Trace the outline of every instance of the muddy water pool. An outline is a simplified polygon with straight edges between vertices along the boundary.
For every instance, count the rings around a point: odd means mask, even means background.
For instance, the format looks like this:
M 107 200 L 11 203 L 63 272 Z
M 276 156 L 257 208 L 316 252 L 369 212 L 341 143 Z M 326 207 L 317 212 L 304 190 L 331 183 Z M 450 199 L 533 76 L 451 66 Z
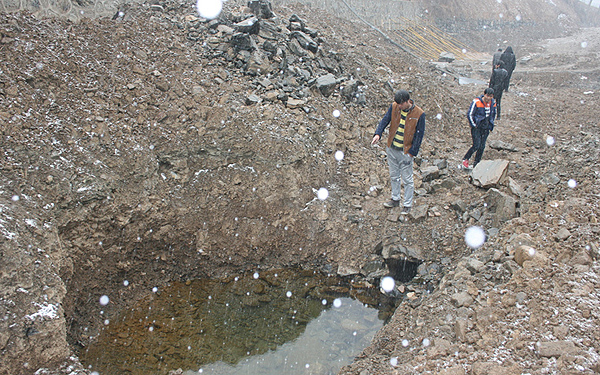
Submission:
M 375 288 L 315 272 L 287 269 L 253 272 L 220 280 L 197 280 L 185 282 L 174 282 L 162 289 L 157 289 L 112 321 L 108 321 L 95 342 L 80 352 L 80 357 L 83 363 L 98 374 L 167 374 L 171 371 L 181 369 L 179 374 L 334 374 L 364 349 L 392 312 L 395 302 L 384 296 Z

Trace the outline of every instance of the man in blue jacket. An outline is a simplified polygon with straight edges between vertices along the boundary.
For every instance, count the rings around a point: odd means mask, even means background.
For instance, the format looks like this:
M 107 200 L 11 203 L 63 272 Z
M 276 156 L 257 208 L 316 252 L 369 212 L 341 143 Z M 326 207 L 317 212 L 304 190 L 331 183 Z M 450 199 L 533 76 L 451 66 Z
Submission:
M 486 88 L 483 95 L 474 99 L 469 108 L 467 116 L 471 131 L 473 146 L 467 152 L 462 163 L 465 168 L 469 168 L 469 160 L 473 153 L 476 153 L 473 167 L 477 165 L 481 160 L 489 133 L 494 129 L 494 122 L 496 115 L 496 103 L 494 99 L 494 89 L 490 88 Z
M 389 124 L 389 131 L 386 150 L 391 182 L 391 200 L 383 205 L 388 208 L 399 207 L 401 196 L 401 181 L 404 186 L 404 197 L 402 214 L 408 214 L 412 208 L 414 191 L 413 168 L 413 159 L 418 154 L 425 130 L 425 112 L 412 101 L 408 92 L 400 89 L 394 96 L 394 101 L 389 107 L 386 113 L 376 128 L 371 144 L 375 145 L 381 138 L 383 132 Z

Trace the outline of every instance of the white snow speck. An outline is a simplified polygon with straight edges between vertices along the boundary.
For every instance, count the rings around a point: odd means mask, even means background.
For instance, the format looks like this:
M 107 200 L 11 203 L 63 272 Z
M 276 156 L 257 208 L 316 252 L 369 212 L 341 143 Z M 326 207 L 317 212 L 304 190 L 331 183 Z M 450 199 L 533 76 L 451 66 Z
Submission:
M 30 315 L 26 315 L 25 318 L 35 321 L 38 317 L 42 319 L 46 318 L 51 319 L 56 319 L 59 317 L 57 313 L 58 309 L 56 305 L 48 304 L 42 305 L 38 303 L 33 304 L 40 308 L 36 313 Z
M 25 223 L 33 227 L 37 228 L 37 225 L 34 219 L 24 219 Z
M 465 240 L 468 246 L 473 249 L 476 249 L 480 247 L 484 244 L 486 238 L 484 230 L 481 227 L 473 226 L 468 228 L 465 234 Z
M 318 199 L 322 200 L 326 200 L 328 198 L 329 194 L 328 190 L 325 188 L 320 188 L 317 193 L 317 195 Z
M 387 277 L 382 278 L 380 284 L 381 288 L 386 292 L 390 292 L 394 290 L 395 286 L 395 279 L 389 276 L 385 276 Z

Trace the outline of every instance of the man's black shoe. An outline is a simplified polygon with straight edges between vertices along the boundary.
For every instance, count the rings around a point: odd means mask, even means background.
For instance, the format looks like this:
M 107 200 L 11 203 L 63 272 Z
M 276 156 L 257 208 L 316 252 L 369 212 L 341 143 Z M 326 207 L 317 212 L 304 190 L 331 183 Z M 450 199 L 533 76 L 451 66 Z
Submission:
M 389 208 L 399 207 L 399 200 L 393 200 L 393 199 L 389 201 L 384 203 L 384 207 Z

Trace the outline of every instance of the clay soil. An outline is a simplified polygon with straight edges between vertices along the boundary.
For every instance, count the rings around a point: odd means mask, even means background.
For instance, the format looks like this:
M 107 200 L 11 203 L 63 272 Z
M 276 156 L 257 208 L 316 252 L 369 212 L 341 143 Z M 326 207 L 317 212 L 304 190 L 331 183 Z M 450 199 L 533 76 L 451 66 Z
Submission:
M 489 190 L 472 185 L 468 172 L 457 168 L 471 141 L 464 114 L 470 102 L 486 85 L 459 85 L 457 75 L 488 81 L 490 60 L 455 62 L 444 70 L 404 54 L 373 29 L 300 6 L 273 9 L 283 21 L 295 13 L 320 34 L 320 47 L 334 55 L 342 69 L 336 76 L 360 80 L 367 98 L 364 105 L 345 101 L 338 91 L 327 97 L 312 89 L 303 108 L 290 108 L 280 101 L 249 103 L 246 98 L 259 90 L 261 77 L 248 75 L 225 57 L 206 58 L 207 43 L 187 39 L 185 17 L 195 13 L 189 5 L 163 4 L 162 10 L 143 5 L 128 10 L 126 18 L 70 22 L 18 14 L 0 14 L 0 195 L 0 342 L 2 374 L 87 374 L 75 354 L 94 340 L 106 320 L 166 283 L 292 266 L 332 273 L 362 267 L 384 239 L 393 238 L 423 254 L 421 276 L 429 285 L 406 284 L 411 293 L 367 349 L 342 374 L 591 374 L 600 372 L 600 328 L 598 241 L 598 207 L 600 200 L 598 74 L 600 30 L 571 28 L 560 38 L 512 43 L 519 60 L 510 91 L 503 96 L 503 115 L 487 142 L 502 141 L 513 147 L 487 148 L 484 159 L 508 159 L 511 183 L 495 187 L 518 199 L 518 216 L 498 223 L 484 202 Z M 384 148 L 370 145 L 374 129 L 390 103 L 394 89 L 406 88 L 427 114 L 427 132 L 416 164 L 416 206 L 425 207 L 426 217 L 400 219 L 381 205 L 390 197 Z M 487 242 L 476 251 L 465 245 L 465 230 L 476 224 L 488 232 Z M 436 182 L 422 181 L 422 169 L 447 162 Z M 516 263 L 514 254 L 524 241 L 538 256 Z M 327 187 L 328 199 L 317 199 L 316 190 Z M 97 303 L 102 295 L 111 297 L 108 305 Z M 336 150 L 345 153 L 342 161 L 333 158 Z M 471 301 L 456 297 L 465 291 Z

